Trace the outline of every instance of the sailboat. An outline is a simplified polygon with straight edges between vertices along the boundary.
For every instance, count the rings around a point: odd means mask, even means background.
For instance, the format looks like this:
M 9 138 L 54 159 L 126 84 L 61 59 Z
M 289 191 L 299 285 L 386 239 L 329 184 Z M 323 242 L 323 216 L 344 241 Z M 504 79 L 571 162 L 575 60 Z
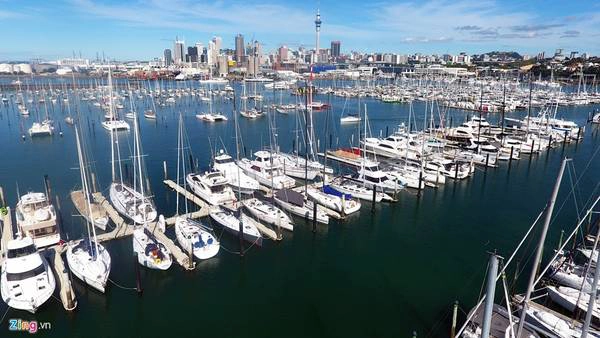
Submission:
M 172 264 L 171 252 L 154 234 L 149 228 L 149 222 L 148 217 L 143 217 L 141 226 L 137 226 L 133 233 L 132 239 L 133 251 L 137 256 L 139 264 L 149 268 L 161 270 L 167 270 Z M 134 147 L 134 182 L 139 182 L 139 192 L 136 191 L 141 198 L 134 200 L 134 204 L 133 209 L 136 209 L 136 203 L 146 204 L 144 211 L 149 210 L 152 205 L 150 199 L 145 197 L 142 166 L 142 155 L 139 136 L 139 128 L 137 116 L 134 120 L 135 149 Z M 155 214 L 157 211 L 149 211 Z M 135 178 L 137 175 L 137 181 Z
M 130 128 L 129 124 L 125 121 L 118 118 L 117 114 L 114 110 L 113 99 L 112 76 L 112 72 L 109 66 L 108 80 L 109 94 L 109 112 L 107 116 L 106 115 L 106 120 L 101 123 L 103 127 L 107 130 L 111 131 L 124 130 L 129 130 Z
M 136 181 L 134 176 L 134 186 L 131 187 L 123 181 L 120 163 L 120 148 L 117 141 L 115 141 L 115 129 L 111 130 L 111 144 L 112 166 L 113 181 L 110 186 L 110 199 L 113 205 L 119 213 L 138 224 L 143 224 L 151 222 L 155 220 L 157 216 L 156 210 L 150 198 L 144 196 L 144 179 L 142 175 L 141 168 L 137 168 L 140 174 Z M 135 129 L 134 132 L 134 148 L 136 152 L 140 147 L 139 129 L 136 115 L 134 122 Z M 119 162 L 119 181 L 116 180 L 115 162 Z M 116 150 L 117 160 L 115 160 L 115 147 Z M 141 156 L 141 154 L 136 153 L 137 156 Z
M 184 202 L 185 208 L 185 215 L 177 216 L 175 226 L 176 237 L 179 244 L 185 251 L 192 252 L 195 257 L 202 260 L 208 259 L 215 256 L 219 252 L 220 244 L 210 229 L 203 224 L 187 217 L 188 211 L 187 202 Z M 178 155 L 177 182 L 180 182 L 180 173 L 179 166 L 182 162 L 183 184 L 184 190 L 186 187 L 186 174 L 184 157 L 184 133 L 183 118 L 180 114 L 179 120 L 178 143 Z M 177 193 L 176 208 L 179 214 L 179 194 Z
M 86 219 L 87 237 L 77 243 L 68 243 L 66 256 L 69 267 L 75 276 L 100 292 L 104 292 L 111 268 L 111 258 L 109 253 L 97 240 L 95 227 L 88 221 L 92 219 L 91 206 L 89 203 L 90 197 L 84 199 L 88 201 L 87 206 L 87 212 L 88 216 Z M 85 156 L 81 144 L 78 128 L 75 128 L 81 180 L 84 194 L 90 196 L 90 187 Z
M 241 230 L 243 239 L 251 243 L 254 243 L 260 246 L 262 245 L 262 236 L 257 228 L 258 222 L 253 219 L 242 212 L 241 207 L 235 215 L 234 212 L 217 207 L 213 207 L 209 214 L 213 221 L 223 227 L 223 229 L 240 237 L 240 232 Z M 240 164 L 238 133 L 239 132 L 238 127 L 237 116 L 234 110 L 234 123 L 235 133 L 236 151 L 238 162 L 237 173 L 238 177 L 238 181 L 241 181 L 240 176 L 243 167 Z M 241 190 L 238 185 L 237 194 L 237 199 L 241 201 Z

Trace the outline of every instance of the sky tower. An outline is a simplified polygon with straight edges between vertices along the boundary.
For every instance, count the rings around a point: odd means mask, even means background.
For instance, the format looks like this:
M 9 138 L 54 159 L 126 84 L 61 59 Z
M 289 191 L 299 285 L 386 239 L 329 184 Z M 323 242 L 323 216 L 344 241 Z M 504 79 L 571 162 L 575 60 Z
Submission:
M 320 31 L 322 20 L 321 22 L 320 12 L 318 8 L 315 21 L 316 34 L 316 38 L 315 57 L 313 63 L 318 63 L 319 61 L 319 45 Z

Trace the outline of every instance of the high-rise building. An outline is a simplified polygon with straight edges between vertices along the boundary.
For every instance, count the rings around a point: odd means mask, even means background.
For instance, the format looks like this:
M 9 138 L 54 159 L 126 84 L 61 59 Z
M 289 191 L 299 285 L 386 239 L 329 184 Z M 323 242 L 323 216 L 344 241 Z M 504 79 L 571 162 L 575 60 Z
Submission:
M 218 53 L 216 51 L 216 47 L 214 42 L 213 41 L 209 41 L 208 45 L 207 56 L 207 62 L 209 66 L 212 66 L 216 64 L 217 60 Z
M 242 63 L 245 59 L 244 40 L 244 38 L 242 34 L 238 34 L 235 38 L 235 59 L 238 63 L 238 64 Z
M 222 38 L 218 36 L 214 36 L 212 40 L 215 45 L 215 48 L 217 55 L 221 53 L 220 52 L 222 48 Z
M 288 61 L 288 50 L 287 46 L 283 45 L 285 46 L 281 46 L 278 51 L 279 57 L 279 62 L 284 62 Z
M 164 56 L 163 54 L 164 60 L 164 64 L 166 67 L 170 66 L 173 62 L 171 50 L 169 49 L 165 49 L 164 52 Z
M 198 62 L 198 51 L 197 47 L 191 47 L 191 46 L 187 48 L 187 56 L 186 61 L 189 62 Z
M 185 60 L 185 42 L 176 38 L 174 45 L 174 63 L 176 64 L 180 64 L 184 62 Z
M 331 54 L 332 58 L 336 59 L 337 58 L 341 55 L 340 52 L 341 46 L 341 42 L 339 41 L 332 41 L 331 44 Z
M 319 48 L 320 30 L 322 22 L 321 20 L 320 13 L 320 12 L 318 8 L 315 21 L 316 35 L 316 41 L 314 58 L 313 63 L 318 63 L 319 61 Z

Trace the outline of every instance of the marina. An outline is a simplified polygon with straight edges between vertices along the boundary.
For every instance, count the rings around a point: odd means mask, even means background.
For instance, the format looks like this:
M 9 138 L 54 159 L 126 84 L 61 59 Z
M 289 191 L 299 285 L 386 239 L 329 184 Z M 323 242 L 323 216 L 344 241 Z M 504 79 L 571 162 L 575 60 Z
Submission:
M 248 119 L 234 108 L 242 99 L 213 85 L 211 90 L 196 81 L 160 82 L 160 91 L 141 85 L 131 92 L 121 79 L 115 79 L 114 94 L 104 86 L 73 86 L 65 91 L 26 91 L 8 94 L 9 102 L 0 106 L 2 142 L 15 146 L 0 172 L 7 210 L 3 223 L 2 249 L 15 235 L 11 209 L 21 192 L 43 191 L 54 207 L 62 241 L 39 249 L 48 259 L 57 279 L 56 301 L 50 300 L 36 314 L 36 318 L 52 318 L 57 327 L 68 325 L 80 330 L 96 316 L 111 320 L 131 310 L 144 312 L 145 304 L 182 302 L 182 309 L 192 306 L 185 298 L 193 295 L 204 302 L 218 303 L 218 294 L 229 293 L 226 297 L 242 307 L 259 307 L 262 315 L 278 318 L 277 328 L 298 324 L 300 319 L 288 318 L 260 304 L 273 303 L 278 295 L 287 295 L 291 306 L 312 314 L 313 324 L 325 320 L 336 323 L 305 327 L 298 335 L 325 336 L 330 324 L 340 333 L 377 332 L 385 336 L 408 336 L 414 332 L 444 338 L 451 327 L 447 317 L 456 299 L 467 314 L 485 272 L 486 251 L 508 252 L 547 198 L 550 183 L 563 157 L 573 158 L 572 184 L 582 208 L 587 197 L 598 193 L 599 127 L 589 122 L 589 113 L 599 106 L 591 101 L 584 105 L 555 104 L 551 99 L 533 106 L 500 112 L 448 108 L 440 97 L 428 95 L 392 105 L 368 94 L 371 90 L 355 82 L 359 95 L 333 95 L 322 88 L 335 88 L 333 80 L 316 80 L 314 98 L 329 106 L 320 111 L 302 109 L 293 88 L 281 99 L 262 84 L 258 85 L 264 117 Z M 94 239 L 111 254 L 110 274 L 104 293 L 99 293 L 72 276 L 64 259 L 66 248 L 86 243 L 85 225 L 104 214 L 110 219 L 104 231 L 96 226 Z M 135 229 L 145 229 L 167 248 L 176 265 L 165 271 L 153 271 L 131 260 L 131 242 Z M 219 242 L 220 252 L 212 258 L 200 259 L 181 243 L 175 229 L 180 219 L 197 220 Z M 94 216 L 86 219 L 86 192 L 71 196 L 78 185 L 78 175 L 71 173 L 77 162 L 74 126 L 62 121 L 71 114 L 83 134 L 91 175 L 88 179 Z M 46 116 L 54 121 L 54 135 L 33 138 L 23 132 L 32 120 L 19 114 L 16 100 L 27 102 L 30 95 L 35 98 L 26 107 L 35 115 L 39 109 L 38 96 L 51 103 Z M 116 180 L 130 185 L 135 206 L 151 203 L 158 216 L 133 219 L 114 207 L 109 191 Z M 347 308 L 328 313 L 314 309 L 315 301 L 333 308 L 340 299 L 352 308 L 369 304 L 370 297 L 378 297 L 381 306 L 370 319 L 380 325 L 372 330 Z M 257 179 L 258 185 L 245 182 L 244 190 L 223 176 L 209 175 L 216 157 L 227 161 L 226 153 L 241 167 L 226 169 L 248 174 L 243 180 Z M 126 115 L 119 105 L 156 113 L 152 119 L 139 116 L 129 119 L 130 129 L 116 132 L 102 128 L 106 116 Z M 261 237 L 247 237 L 246 231 L 229 234 L 220 223 L 231 217 L 246 226 L 254 226 Z M 348 99 L 357 108 L 360 95 L 361 119 L 350 124 L 339 120 Z M 228 118 L 217 124 L 204 123 L 195 116 L 209 106 Z M 194 190 L 180 173 L 182 168 L 202 180 L 214 180 L 205 190 Z M 212 191 L 219 194 L 226 181 L 236 198 L 209 203 Z M 35 161 L 50 161 L 60 153 L 64 163 L 33 170 Z M 230 334 L 249 327 L 263 333 L 265 328 L 246 322 L 229 327 Z M 220 324 L 227 304 L 223 304 L 207 318 Z M 35 79 L 37 85 L 75 81 L 67 78 Z M 184 123 L 189 143 L 179 141 L 177 123 Z M 63 314 L 71 310 L 88 319 L 74 322 Z M 294 107 L 281 114 L 273 105 L 280 101 Z M 259 292 L 263 283 L 272 291 L 245 299 L 242 295 Z M 447 286 L 440 289 L 434 276 L 443 272 Z M 169 288 L 176 299 L 166 301 L 159 296 Z M 562 229 L 553 228 L 548 235 L 556 243 Z M 433 247 L 451 254 L 441 259 L 431 252 Z M 337 285 L 339 290 L 318 291 L 321 284 Z M 426 276 L 418 280 L 406 276 L 407 269 Z M 418 298 L 406 294 L 424 290 L 435 290 Z M 346 318 L 356 319 L 343 330 L 338 324 Z M 562 212 L 561 223 L 573 218 L 574 212 Z M 288 276 L 270 279 L 272 268 Z M 272 218 L 258 217 L 256 211 L 273 212 Z M 362 264 L 364 272 L 351 269 L 352 261 Z M 242 83 L 232 82 L 233 91 L 242 92 Z M 392 317 L 402 318 L 400 327 L 392 324 Z M 458 252 L 448 238 L 457 239 Z M 30 168 L 15 176 L 18 167 Z M 343 283 L 349 273 L 354 276 L 347 284 Z M 247 204 L 254 199 L 266 204 Z M 368 238 L 372 245 L 360 244 Z M 370 289 L 377 284 L 382 291 Z M 573 121 L 572 125 L 555 121 Z M 372 144 L 390 144 L 390 148 Z

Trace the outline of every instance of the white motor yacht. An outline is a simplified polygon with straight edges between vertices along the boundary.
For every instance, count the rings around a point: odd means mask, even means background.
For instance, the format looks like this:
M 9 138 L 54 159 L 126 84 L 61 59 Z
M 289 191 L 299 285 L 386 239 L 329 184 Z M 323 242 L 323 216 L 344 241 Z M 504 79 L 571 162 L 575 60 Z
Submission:
M 58 229 L 55 209 L 44 193 L 31 192 L 21 196 L 16 207 L 16 221 L 19 232 L 24 236 L 32 237 L 35 246 L 39 248 L 56 244 L 60 241 L 60 234 Z
M 232 188 L 229 184 L 229 180 L 219 171 L 214 171 L 212 172 L 206 172 L 202 175 L 198 174 L 189 174 L 185 177 L 187 183 L 195 194 L 210 204 L 215 205 L 232 204 L 237 200 L 234 192 Z
M 228 181 L 229 185 L 237 191 L 239 190 L 242 194 L 251 194 L 260 188 L 258 181 L 246 175 L 243 171 L 235 162 L 233 158 L 221 150 L 219 155 L 214 158 L 213 169 L 220 172 Z
M 247 175 L 257 180 L 261 184 L 274 189 L 280 189 L 295 187 L 295 180 L 283 174 L 282 166 L 276 160 L 272 160 L 271 154 L 267 151 L 256 151 L 254 160 L 242 159 L 238 164 L 244 171 Z
M 56 284 L 54 276 L 45 258 L 38 252 L 31 237 L 23 237 L 8 241 L 6 249 L 6 258 L 3 262 L 0 277 L 0 287 L 2 299 L 11 308 L 28 311 L 33 313 L 51 297 L 55 289 Z

